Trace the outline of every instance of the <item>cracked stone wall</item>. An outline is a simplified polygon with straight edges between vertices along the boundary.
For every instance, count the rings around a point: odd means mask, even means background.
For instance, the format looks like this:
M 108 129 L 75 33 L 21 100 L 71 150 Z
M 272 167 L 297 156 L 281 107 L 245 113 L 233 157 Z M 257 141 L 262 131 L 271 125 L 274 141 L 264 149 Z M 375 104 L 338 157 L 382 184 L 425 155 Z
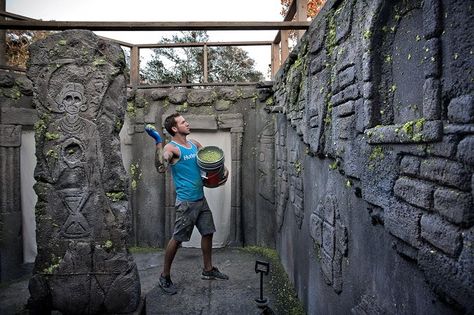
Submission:
M 272 110 L 277 118 L 275 141 L 277 246 L 285 266 L 309 313 L 398 314 L 402 313 L 459 314 L 474 312 L 473 198 L 474 140 L 473 38 L 469 35 L 474 23 L 472 3 L 452 0 L 366 1 L 329 1 L 280 71 L 274 86 L 274 102 Z

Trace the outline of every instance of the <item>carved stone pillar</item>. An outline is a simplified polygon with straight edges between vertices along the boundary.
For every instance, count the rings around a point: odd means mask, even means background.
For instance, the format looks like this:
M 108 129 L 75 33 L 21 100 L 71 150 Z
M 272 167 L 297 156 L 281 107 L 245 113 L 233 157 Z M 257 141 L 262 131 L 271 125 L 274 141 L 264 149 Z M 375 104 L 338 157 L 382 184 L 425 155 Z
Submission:
M 136 265 L 127 249 L 130 226 L 127 191 L 128 182 L 121 158 L 119 132 L 123 122 L 126 99 L 125 79 L 123 73 L 125 63 L 123 53 L 119 46 L 100 39 L 91 32 L 72 30 L 55 34 L 34 44 L 30 49 L 31 57 L 27 75 L 32 80 L 34 88 L 34 101 L 40 118 L 35 126 L 37 166 L 35 170 L 37 201 L 36 211 L 38 255 L 35 262 L 34 275 L 30 282 L 30 306 L 36 314 L 46 312 L 52 309 L 68 314 L 127 313 L 135 310 L 140 300 L 140 284 Z
M 22 232 L 21 234 L 22 218 L 20 196 L 21 191 L 19 177 L 20 179 L 20 156 L 21 134 L 21 126 L 17 125 L 0 125 L 0 190 L 1 194 L 0 201 L 0 279 L 2 282 L 14 278 L 19 275 L 19 271 L 20 267 L 23 262 L 22 246 Z

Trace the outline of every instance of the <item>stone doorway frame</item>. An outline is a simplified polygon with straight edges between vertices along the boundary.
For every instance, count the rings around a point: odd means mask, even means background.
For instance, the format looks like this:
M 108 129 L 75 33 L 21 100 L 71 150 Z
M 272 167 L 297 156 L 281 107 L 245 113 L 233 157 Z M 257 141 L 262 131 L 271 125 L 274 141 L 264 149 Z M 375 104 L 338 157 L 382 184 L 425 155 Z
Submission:
M 244 128 L 243 114 L 237 113 L 236 114 L 204 115 L 184 115 L 194 131 L 222 131 L 231 133 L 231 186 L 231 201 L 230 228 L 229 239 L 227 245 L 237 247 L 243 244 L 242 234 L 241 205 L 241 177 L 242 143 Z M 175 194 L 170 172 L 166 172 L 165 177 L 165 233 L 168 239 L 171 237 L 173 229 L 175 217 L 174 207 L 175 201 Z M 167 113 L 161 117 L 163 122 L 167 115 Z

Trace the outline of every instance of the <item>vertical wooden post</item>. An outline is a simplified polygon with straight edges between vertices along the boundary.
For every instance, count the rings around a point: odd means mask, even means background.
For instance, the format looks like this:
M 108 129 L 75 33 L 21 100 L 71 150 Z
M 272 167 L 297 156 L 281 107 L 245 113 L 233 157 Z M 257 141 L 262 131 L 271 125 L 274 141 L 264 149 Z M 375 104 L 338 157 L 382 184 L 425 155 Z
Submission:
M 274 79 L 276 74 L 277 73 L 279 69 L 281 64 L 280 61 L 280 49 L 279 44 L 277 44 L 273 43 L 271 46 L 271 79 Z
M 1 31 L 0 29 L 0 65 L 6 65 L 7 61 L 6 52 L 6 30 L 2 29 Z M 4 0 L 0 0 L 0 10 L 5 11 L 6 11 L 6 1 Z M 0 20 L 5 20 L 5 17 L 1 16 Z
M 300 22 L 301 21 L 306 21 L 307 19 L 307 8 L 308 0 L 294 0 L 297 1 L 296 6 L 296 21 Z M 298 30 L 297 35 L 298 39 L 302 39 L 301 38 L 305 32 L 305 30 Z
M 130 72 L 130 84 L 134 87 L 138 85 L 139 83 L 139 48 L 136 46 L 132 46 L 131 51 Z
M 204 83 L 207 83 L 208 81 L 208 51 L 207 46 L 208 45 L 204 44 L 203 49 L 203 77 Z
M 283 64 L 286 60 L 289 54 L 289 39 L 288 41 L 289 35 L 289 31 L 287 30 L 281 30 L 281 64 Z

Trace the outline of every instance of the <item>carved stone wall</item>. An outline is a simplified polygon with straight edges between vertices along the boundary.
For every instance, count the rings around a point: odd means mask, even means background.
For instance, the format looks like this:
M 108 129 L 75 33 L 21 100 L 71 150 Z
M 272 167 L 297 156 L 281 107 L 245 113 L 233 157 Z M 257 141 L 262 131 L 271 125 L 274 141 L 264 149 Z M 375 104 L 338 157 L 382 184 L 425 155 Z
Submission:
M 40 119 L 35 123 L 37 165 L 35 170 L 37 202 L 36 209 L 38 255 L 36 259 L 34 273 L 29 285 L 31 297 L 29 303 L 33 311 L 38 313 L 52 309 L 71 314 L 124 313 L 134 311 L 140 299 L 140 286 L 137 269 L 132 257 L 127 250 L 130 225 L 127 196 L 128 182 L 120 154 L 120 140 L 118 134 L 122 125 L 126 103 L 124 69 L 125 61 L 121 48 L 99 38 L 89 31 L 65 31 L 51 36 L 32 45 L 29 66 L 27 75 L 33 83 L 34 101 Z
M 274 247 L 275 233 L 274 224 L 275 206 L 273 161 L 274 157 L 274 126 L 272 118 L 265 109 L 271 101 L 271 86 L 263 83 L 258 86 L 199 88 L 158 88 L 130 91 L 126 124 L 122 134 L 125 150 L 130 152 L 130 174 L 132 181 L 132 199 L 135 243 L 140 246 L 165 246 L 172 234 L 174 224 L 175 202 L 174 186 L 169 172 L 162 174 L 157 173 L 154 166 L 155 145 L 153 141 L 144 131 L 145 124 L 152 124 L 162 130 L 165 117 L 174 112 L 180 112 L 190 124 L 191 132 L 205 132 L 211 134 L 215 132 L 229 132 L 231 136 L 231 156 L 226 157 L 226 166 L 231 168 L 231 208 L 229 246 L 261 244 Z M 160 132 L 166 136 L 166 141 L 170 140 L 166 133 Z M 210 209 L 215 212 L 220 209 Z
M 472 57 L 473 37 L 466 35 L 473 26 L 472 9 L 468 2 L 447 0 L 411 1 L 346 1 L 328 1 L 306 35 L 290 55 L 275 84 L 275 103 L 272 110 L 277 113 L 276 150 L 278 247 L 284 263 L 306 305 L 308 313 L 412 313 L 453 314 L 474 311 L 473 198 L 473 184 L 474 84 L 472 80 Z M 296 161 L 301 161 L 302 184 L 295 175 Z

